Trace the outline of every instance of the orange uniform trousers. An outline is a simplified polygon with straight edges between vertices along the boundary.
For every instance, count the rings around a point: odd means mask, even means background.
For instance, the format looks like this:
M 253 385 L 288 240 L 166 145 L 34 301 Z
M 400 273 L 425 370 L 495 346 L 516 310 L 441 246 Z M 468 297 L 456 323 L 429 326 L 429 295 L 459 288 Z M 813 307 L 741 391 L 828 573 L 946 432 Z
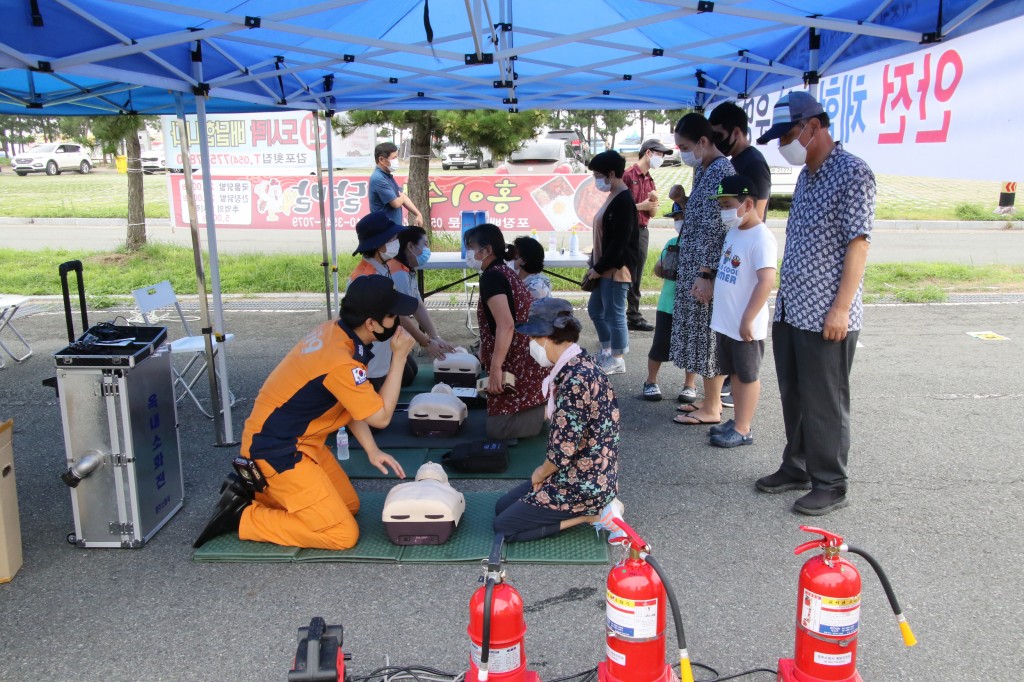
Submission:
M 359 535 L 358 525 L 354 517 L 360 506 L 359 498 L 349 479 L 328 447 L 303 444 L 299 446 L 303 457 L 292 469 L 279 473 L 263 460 L 255 460 L 268 481 L 268 485 L 244 511 L 240 520 L 239 539 L 273 543 L 278 545 L 337 550 L 348 549 L 356 545 Z

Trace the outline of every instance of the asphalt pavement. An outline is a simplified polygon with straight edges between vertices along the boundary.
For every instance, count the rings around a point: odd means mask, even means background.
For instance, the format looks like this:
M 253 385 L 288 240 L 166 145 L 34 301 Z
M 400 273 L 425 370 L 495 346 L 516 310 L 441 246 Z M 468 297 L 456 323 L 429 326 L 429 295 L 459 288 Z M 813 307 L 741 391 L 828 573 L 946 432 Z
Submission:
M 913 262 L 944 262 L 976 265 L 1024 263 L 1024 227 L 1020 221 L 1008 224 L 998 222 L 878 221 L 872 235 L 870 263 Z M 0 217 L 0 242 L 4 247 L 25 250 L 49 248 L 92 251 L 114 249 L 124 243 L 126 230 L 123 222 L 89 219 L 38 219 L 34 221 Z M 309 229 L 278 230 L 222 228 L 217 231 L 217 248 L 220 253 L 259 252 L 276 253 L 322 253 L 322 238 L 319 230 Z M 191 247 L 191 234 L 188 228 L 171 228 L 168 220 L 150 220 L 147 228 L 148 238 L 153 241 Z M 668 219 L 655 219 L 651 237 L 651 244 L 662 244 L 675 234 Z M 355 246 L 355 235 L 351 229 L 337 232 L 338 253 L 350 253 Z M 785 241 L 784 220 L 768 220 L 769 225 L 777 239 L 781 254 Z M 588 232 L 580 234 L 581 248 L 586 251 L 590 248 L 590 236 Z M 207 245 L 205 227 L 201 234 L 202 244 Z
M 789 509 L 797 494 L 767 495 L 754 491 L 753 480 L 777 468 L 783 443 L 779 397 L 769 347 L 753 445 L 726 451 L 707 446 L 705 428 L 673 425 L 674 402 L 647 403 L 638 399 L 651 335 L 633 334 L 627 374 L 613 377 L 623 418 L 620 485 L 627 519 L 649 540 L 679 594 L 691 657 L 727 673 L 776 665 L 777 658 L 792 655 L 797 574 L 805 558 L 793 556 L 793 548 L 808 539 L 800 524 L 822 525 L 872 553 L 887 571 L 920 644 L 907 650 L 876 579 L 862 560 L 864 593 L 857 667 L 865 680 L 1020 680 L 1024 660 L 1019 584 L 1024 418 L 1024 378 L 1020 369 L 1024 336 L 1024 304 L 868 306 L 852 379 L 852 451 L 850 457 L 852 506 L 822 518 L 801 517 Z M 284 680 L 294 653 L 297 629 L 316 615 L 343 625 L 352 674 L 365 674 L 384 663 L 428 665 L 451 671 L 467 669 L 467 605 L 481 571 L 476 565 L 278 564 L 194 564 L 189 546 L 205 522 L 235 448 L 213 448 L 213 426 L 187 401 L 179 405 L 180 439 L 185 469 L 186 507 L 141 550 L 79 549 L 64 542 L 73 525 L 69 491 L 59 479 L 65 460 L 60 411 L 53 392 L 39 383 L 54 374 L 51 354 L 66 344 L 63 313 L 47 304 L 35 304 L 17 324 L 36 350 L 33 358 L 0 371 L 0 418 L 14 418 L 14 446 L 25 563 L 13 582 L 0 586 L 0 680 Z M 513 565 L 507 575 L 528 604 L 526 646 L 531 667 L 547 680 L 588 669 L 604 658 L 604 566 Z M 235 424 L 239 431 L 261 383 L 285 352 L 325 314 L 300 305 L 269 312 L 265 301 L 255 310 L 228 310 L 226 327 L 237 336 L 229 357 L 231 385 L 237 397 Z M 457 311 L 433 313 L 448 340 L 471 342 Z M 681 381 L 680 371 L 667 366 L 660 377 L 665 393 L 673 396 Z M 462 490 L 504 490 L 515 482 L 464 481 Z M 357 490 L 386 490 L 393 481 L 356 481 Z M 1009 340 L 988 342 L 967 335 L 971 331 L 995 331 Z M 116 311 L 94 312 L 94 322 L 112 318 Z M 666 659 L 674 659 L 670 618 Z M 744 679 L 775 679 L 764 672 Z M 594 344 L 590 324 L 583 342 Z

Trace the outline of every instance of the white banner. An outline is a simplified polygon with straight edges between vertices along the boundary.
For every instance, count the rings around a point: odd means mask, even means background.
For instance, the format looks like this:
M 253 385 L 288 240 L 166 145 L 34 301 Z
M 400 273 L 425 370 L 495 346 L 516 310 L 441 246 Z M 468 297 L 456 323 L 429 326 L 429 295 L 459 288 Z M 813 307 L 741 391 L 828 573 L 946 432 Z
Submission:
M 1017 18 L 910 54 L 842 73 L 822 77 L 817 95 L 830 117 L 833 138 L 843 142 L 846 149 L 866 160 L 876 174 L 1007 181 L 1024 179 L 1024 79 L 1019 68 L 1024 61 L 1024 18 Z M 770 128 L 772 108 L 782 92 L 741 101 L 750 121 L 753 140 Z M 786 165 L 777 151 L 776 140 L 759 147 L 772 167 Z
M 266 175 L 305 174 L 316 171 L 316 132 L 312 114 L 306 111 L 285 111 L 272 113 L 240 114 L 215 114 L 207 116 L 207 137 L 210 149 L 210 160 L 213 173 Z M 374 128 L 366 125 L 345 138 L 335 134 L 332 139 L 334 168 L 369 168 L 373 166 L 373 151 L 376 141 Z M 172 116 L 161 116 L 166 166 L 171 169 L 182 169 L 179 127 L 173 124 L 177 119 Z M 200 171 L 200 150 L 196 117 L 189 117 L 190 158 L 194 172 Z M 330 123 L 320 120 L 321 158 L 323 166 L 327 167 L 326 135 Z

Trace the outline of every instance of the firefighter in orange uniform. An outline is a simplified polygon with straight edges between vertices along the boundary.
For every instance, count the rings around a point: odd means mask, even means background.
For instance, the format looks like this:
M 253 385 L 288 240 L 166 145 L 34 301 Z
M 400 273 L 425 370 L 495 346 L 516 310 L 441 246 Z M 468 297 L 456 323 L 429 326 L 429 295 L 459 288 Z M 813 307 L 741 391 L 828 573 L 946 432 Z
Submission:
M 324 441 L 344 425 L 364 448 L 371 463 L 386 474 L 389 467 L 400 479 L 405 477 L 399 462 L 376 446 L 369 427 L 384 428 L 389 424 L 397 403 L 406 359 L 416 342 L 398 323 L 398 316 L 411 315 L 417 308 L 417 300 L 396 291 L 390 278 L 372 274 L 351 283 L 342 301 L 340 319 L 325 322 L 306 335 L 275 368 L 262 387 L 244 429 L 240 457 L 234 466 L 244 477 L 233 475 L 222 485 L 222 495 L 209 521 L 193 546 L 198 547 L 220 534 L 237 531 L 240 539 L 274 543 L 286 546 L 339 550 L 353 547 L 358 539 L 358 526 L 354 517 L 359 509 L 359 499 L 349 480 Z M 378 395 L 366 376 L 371 342 L 389 340 L 394 361 Z

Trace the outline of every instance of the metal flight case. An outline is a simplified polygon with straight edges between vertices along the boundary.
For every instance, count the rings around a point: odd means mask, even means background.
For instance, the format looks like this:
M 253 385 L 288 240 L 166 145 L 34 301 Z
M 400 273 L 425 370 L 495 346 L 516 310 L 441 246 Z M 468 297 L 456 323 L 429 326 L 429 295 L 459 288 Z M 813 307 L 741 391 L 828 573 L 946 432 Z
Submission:
M 80 547 L 142 547 L 183 505 L 183 477 L 172 375 L 170 346 L 166 341 L 166 328 L 99 325 L 88 329 L 79 340 L 54 354 L 68 470 L 60 477 L 71 489 L 75 531 L 67 539 Z M 135 339 L 126 346 L 106 346 L 93 340 L 116 341 L 118 335 Z

